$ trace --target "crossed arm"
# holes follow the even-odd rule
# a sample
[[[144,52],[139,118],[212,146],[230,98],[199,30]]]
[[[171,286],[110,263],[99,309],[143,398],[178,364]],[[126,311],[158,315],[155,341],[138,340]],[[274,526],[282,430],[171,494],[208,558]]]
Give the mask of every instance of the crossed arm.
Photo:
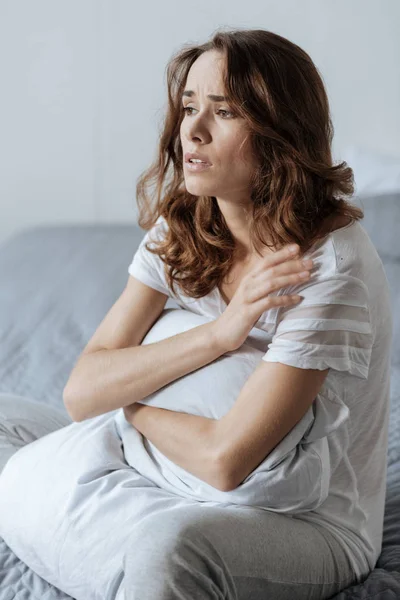
[[[233,407],[219,420],[148,406],[138,403],[124,407],[125,418],[168,458],[189,472],[221,491],[233,490],[259,465],[302,418],[312,404],[324,382],[329,370],[303,369],[276,362],[261,361],[243,387]]]

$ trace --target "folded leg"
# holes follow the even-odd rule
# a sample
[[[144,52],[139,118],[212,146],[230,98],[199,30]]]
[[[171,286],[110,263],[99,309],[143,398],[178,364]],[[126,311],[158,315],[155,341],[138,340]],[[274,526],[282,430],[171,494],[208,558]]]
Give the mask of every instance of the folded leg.
[[[150,480],[142,476],[125,461],[122,442],[115,424],[114,413],[109,413],[81,422],[69,422],[66,426],[58,420],[52,421],[45,418],[46,408],[38,403],[26,405],[26,400],[21,398],[18,405],[0,397],[0,413],[9,430],[15,434],[12,449],[0,477],[0,535],[11,549],[23,562],[44,579],[77,600],[112,600],[121,598],[124,575],[123,561],[128,550],[132,549],[131,537],[138,524],[158,513],[166,513],[174,507],[188,505],[186,500],[160,488]]]
[[[0,474],[10,457],[21,448],[26,445],[45,435],[70,424],[72,420],[66,416],[59,410],[53,407],[24,396],[10,393],[0,393]]]
[[[18,557],[47,581],[77,600],[253,600],[262,600],[266,598],[308,600],[329,598],[355,581],[354,574],[342,548],[327,532],[298,518],[246,506],[189,500],[162,489],[127,464],[113,414],[109,413],[78,423],[63,424],[57,420],[40,420],[36,434],[44,434],[35,440],[30,428],[42,409],[29,405],[29,411],[39,411],[22,421],[17,405],[0,397],[0,415],[15,435],[14,449],[0,476],[0,534]],[[30,442],[16,450],[27,438]]]
[[[138,524],[131,538],[131,548],[124,560],[124,572],[125,600],[227,600],[264,600],[268,598],[276,600],[323,600],[329,598],[356,581],[355,575],[342,549],[335,540],[325,531],[297,518],[256,508],[233,505],[212,506],[208,502],[190,506],[176,507],[167,512],[160,512]]]

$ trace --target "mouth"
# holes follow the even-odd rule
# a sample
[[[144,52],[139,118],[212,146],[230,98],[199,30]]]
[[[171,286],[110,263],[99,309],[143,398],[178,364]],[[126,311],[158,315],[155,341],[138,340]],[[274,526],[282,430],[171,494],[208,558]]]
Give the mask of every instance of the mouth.
[[[209,160],[208,156],[200,152],[186,152],[184,155],[184,161],[186,165],[186,163],[193,164],[204,164],[210,166],[212,165],[211,161]]]
[[[208,163],[199,162],[199,163],[187,161],[183,164],[187,170],[191,172],[201,172],[211,168],[212,165]]]

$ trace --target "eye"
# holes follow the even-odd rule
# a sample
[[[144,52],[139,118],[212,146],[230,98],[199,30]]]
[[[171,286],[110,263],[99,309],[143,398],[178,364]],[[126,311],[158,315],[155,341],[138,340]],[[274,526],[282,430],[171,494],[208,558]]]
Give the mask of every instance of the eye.
[[[193,107],[183,107],[183,112],[186,112],[184,113],[189,114],[188,111],[193,110]]]
[[[233,118],[234,114],[234,113],[230,111],[223,109],[219,109],[218,111],[219,113],[222,112],[226,114],[228,114],[232,116]]]
[[[221,112],[229,115],[232,117],[234,117],[234,113],[230,111],[224,109],[220,109],[216,112],[220,113],[222,113]],[[187,114],[193,114],[188,112],[188,111],[193,110],[195,110],[194,107],[189,107],[189,106],[187,107],[183,107],[183,111]],[[227,117],[222,117],[225,118]]]

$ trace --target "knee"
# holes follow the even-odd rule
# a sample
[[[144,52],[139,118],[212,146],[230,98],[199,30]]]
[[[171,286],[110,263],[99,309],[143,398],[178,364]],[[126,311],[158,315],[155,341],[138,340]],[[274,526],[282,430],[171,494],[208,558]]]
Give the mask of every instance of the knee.
[[[126,599],[139,597],[144,599],[158,597],[168,598],[185,597],[184,590],[196,588],[196,585],[209,587],[209,597],[227,598],[227,590],[234,590],[234,585],[231,577],[224,567],[218,547],[218,543],[212,533],[215,518],[204,509],[195,506],[150,516],[135,527],[134,540],[130,539],[130,545],[124,557],[123,565],[125,590],[127,594]],[[178,590],[182,592],[182,596],[175,596]],[[151,584],[149,589],[149,572]]]
[[[140,555],[146,562],[164,560],[180,550],[184,546],[194,540],[198,540],[200,531],[199,518],[197,511],[185,511],[173,510],[171,511],[150,515],[146,518],[136,525],[134,535],[135,539],[131,541],[127,555],[127,561],[130,557],[136,564],[138,560],[138,548],[140,551]]]

